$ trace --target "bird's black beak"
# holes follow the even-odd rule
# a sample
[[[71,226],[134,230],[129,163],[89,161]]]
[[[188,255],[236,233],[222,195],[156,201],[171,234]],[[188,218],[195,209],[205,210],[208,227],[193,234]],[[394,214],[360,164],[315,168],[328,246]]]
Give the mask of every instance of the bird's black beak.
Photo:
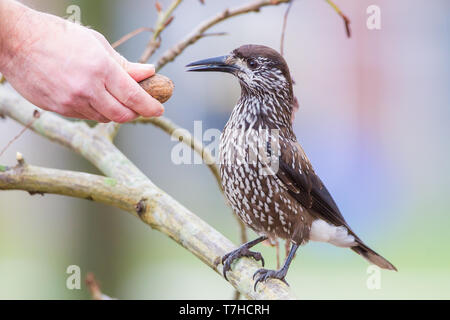
[[[222,72],[233,73],[239,69],[238,67],[234,65],[232,60],[228,54],[224,56],[217,57],[196,61],[191,63],[185,66],[190,68],[186,71],[217,71]]]

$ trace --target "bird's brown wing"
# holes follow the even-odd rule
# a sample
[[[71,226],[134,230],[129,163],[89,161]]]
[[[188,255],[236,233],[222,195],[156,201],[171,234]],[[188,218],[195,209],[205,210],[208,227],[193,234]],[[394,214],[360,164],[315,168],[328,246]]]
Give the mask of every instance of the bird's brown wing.
[[[393,270],[397,270],[391,263],[364,244],[349,227],[346,222],[328,191],[320,179],[315,173],[306,155],[300,145],[295,141],[290,141],[281,145],[281,156],[279,160],[279,168],[276,175],[282,184],[294,198],[310,211],[313,215],[330,223],[337,226],[345,226],[350,234],[352,234],[358,244],[351,249],[366,259],[382,268]]]
[[[316,174],[300,144],[294,141],[290,141],[281,145],[281,156],[279,160],[279,167],[277,176],[288,190],[290,194],[306,208],[310,209],[311,213],[316,214],[318,218],[322,219],[337,226],[346,226],[350,230],[345,220],[333,199],[321,180]]]

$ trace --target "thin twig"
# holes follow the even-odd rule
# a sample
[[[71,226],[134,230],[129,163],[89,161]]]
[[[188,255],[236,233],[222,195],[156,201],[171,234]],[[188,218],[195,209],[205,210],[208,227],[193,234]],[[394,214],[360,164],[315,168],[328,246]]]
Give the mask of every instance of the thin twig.
[[[175,139],[186,144],[202,157],[202,159],[209,168],[215,177],[218,184],[221,189],[221,182],[219,170],[216,164],[215,165],[216,160],[212,155],[208,148],[204,147],[202,142],[196,139],[186,130],[177,125],[171,120],[162,116],[160,117],[146,118],[140,117],[128,123],[136,124],[140,123],[143,124],[150,123],[161,129],[169,135]]]
[[[221,36],[228,35],[228,33],[226,32],[211,32],[209,33],[203,33],[202,36],[203,37],[217,36]]]
[[[288,5],[285,12],[283,20],[282,33],[281,32],[280,49],[280,53],[283,57],[284,53],[284,46],[285,32],[287,24],[288,16],[294,0],[291,0]]]
[[[330,0],[326,0],[327,3],[341,16],[344,22],[345,27],[347,36],[349,38],[351,37],[350,20],[341,10],[334,2]]]
[[[153,54],[159,47],[161,41],[160,36],[161,32],[168,26],[173,19],[172,13],[178,6],[183,0],[174,0],[169,7],[166,12],[158,11],[158,17],[154,31],[152,36],[138,62],[144,63],[148,61]]]
[[[33,115],[33,119],[26,125],[25,125],[17,135],[7,143],[7,144],[0,152],[0,157],[2,156],[7,149],[27,131],[33,124],[36,119],[39,118],[39,117],[41,113],[37,110],[36,109]]]
[[[291,0],[260,0],[232,9],[226,9],[213,17],[203,22],[199,25],[188,35],[181,41],[165,52],[159,59],[157,63],[156,70],[160,70],[165,65],[169,62],[174,60],[178,56],[189,46],[195,43],[202,38],[204,33],[209,29],[219,23],[232,17],[251,12],[258,12],[262,7],[276,5],[289,2]]]
[[[117,48],[119,46],[132,38],[137,35],[145,31],[149,31],[153,32],[153,29],[148,27],[141,27],[125,35],[118,40],[111,44],[111,45],[113,48]]]

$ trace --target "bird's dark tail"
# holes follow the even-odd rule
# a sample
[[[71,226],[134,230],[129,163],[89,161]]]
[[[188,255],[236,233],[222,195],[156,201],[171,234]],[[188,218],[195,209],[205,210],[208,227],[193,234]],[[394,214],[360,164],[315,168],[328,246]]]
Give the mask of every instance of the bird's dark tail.
[[[363,243],[357,240],[358,244],[358,245],[350,248],[353,250],[353,251],[360,255],[364,258],[371,263],[376,265],[381,268],[391,270],[397,271],[396,267],[380,255],[371,249]]]

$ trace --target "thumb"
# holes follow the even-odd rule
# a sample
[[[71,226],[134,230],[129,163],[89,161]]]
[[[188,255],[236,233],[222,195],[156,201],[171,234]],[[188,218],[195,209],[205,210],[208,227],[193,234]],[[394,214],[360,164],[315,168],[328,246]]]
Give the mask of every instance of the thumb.
[[[121,55],[111,48],[113,52],[113,57],[120,65],[134,80],[138,82],[143,80],[155,74],[155,66],[152,64],[146,64],[129,62],[126,58]]]
[[[134,63],[130,62],[113,48],[111,46],[108,42],[103,35],[93,30],[93,35],[97,38],[112,57],[134,80],[138,82],[143,80],[151,76],[155,73],[155,68],[153,64],[148,64]]]
[[[138,82],[143,80],[155,74],[155,68],[153,64],[149,64],[133,63],[126,61],[125,66],[124,68],[129,75],[136,81]]]

